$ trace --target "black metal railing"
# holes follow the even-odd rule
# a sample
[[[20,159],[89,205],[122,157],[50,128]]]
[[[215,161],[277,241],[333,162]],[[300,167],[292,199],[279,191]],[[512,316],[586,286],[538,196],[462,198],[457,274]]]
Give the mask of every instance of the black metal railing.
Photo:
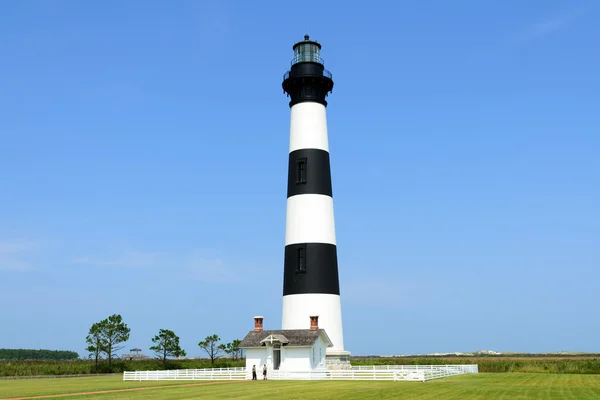
[[[291,62],[291,65],[302,62],[314,62],[319,63],[324,65],[324,59],[320,57],[321,56],[317,53],[311,52],[305,52],[303,53],[295,54],[294,57]]]
[[[322,75],[318,75],[318,76],[322,76],[326,77],[330,79],[332,79],[332,75],[331,72],[326,69],[323,69]],[[284,74],[283,79],[284,80],[288,79],[290,75],[290,71],[288,71]]]

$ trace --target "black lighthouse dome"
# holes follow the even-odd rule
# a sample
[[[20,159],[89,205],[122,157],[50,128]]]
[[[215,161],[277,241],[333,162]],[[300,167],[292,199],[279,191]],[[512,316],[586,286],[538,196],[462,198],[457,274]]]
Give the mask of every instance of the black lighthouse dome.
[[[303,40],[293,45],[294,57],[291,62],[290,70],[284,74],[282,86],[285,93],[291,97],[290,106],[303,102],[317,102],[327,106],[326,98],[328,94],[333,88],[332,74],[324,68],[324,61],[320,54],[322,46],[316,41],[310,40],[309,35],[305,35]]]

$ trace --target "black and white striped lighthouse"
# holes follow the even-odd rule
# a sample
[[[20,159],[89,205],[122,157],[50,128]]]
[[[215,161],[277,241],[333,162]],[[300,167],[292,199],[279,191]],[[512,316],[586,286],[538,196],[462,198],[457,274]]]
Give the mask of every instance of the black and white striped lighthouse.
[[[311,316],[318,316],[319,328],[325,329],[334,346],[326,351],[328,362],[335,361],[347,362],[349,354],[344,349],[333,201],[326,113],[326,98],[334,85],[331,73],[325,69],[323,60],[320,56],[321,45],[307,36],[293,46],[294,55],[290,70],[284,75],[282,87],[291,100],[289,104],[291,110],[285,248],[283,294],[282,329],[306,329]]]

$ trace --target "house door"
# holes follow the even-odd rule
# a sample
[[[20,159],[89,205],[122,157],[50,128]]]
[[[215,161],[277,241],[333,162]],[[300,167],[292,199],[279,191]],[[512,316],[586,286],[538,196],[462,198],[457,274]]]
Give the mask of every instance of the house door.
[[[276,345],[273,349],[273,368],[274,370],[278,370],[281,363],[281,350],[280,346]]]

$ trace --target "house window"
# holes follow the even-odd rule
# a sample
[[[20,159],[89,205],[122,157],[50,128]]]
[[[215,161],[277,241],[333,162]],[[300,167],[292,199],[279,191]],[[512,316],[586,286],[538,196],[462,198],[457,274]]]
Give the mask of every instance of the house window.
[[[296,173],[297,171],[296,182],[298,184],[306,184],[307,178],[307,160],[306,158],[302,158],[297,160],[297,164]]]
[[[298,255],[297,271],[300,272],[306,272],[306,250],[304,247],[300,247],[297,251],[298,252],[297,257]]]
[[[315,358],[315,350],[316,350],[313,346],[312,359],[313,364],[315,364],[316,363]]]

